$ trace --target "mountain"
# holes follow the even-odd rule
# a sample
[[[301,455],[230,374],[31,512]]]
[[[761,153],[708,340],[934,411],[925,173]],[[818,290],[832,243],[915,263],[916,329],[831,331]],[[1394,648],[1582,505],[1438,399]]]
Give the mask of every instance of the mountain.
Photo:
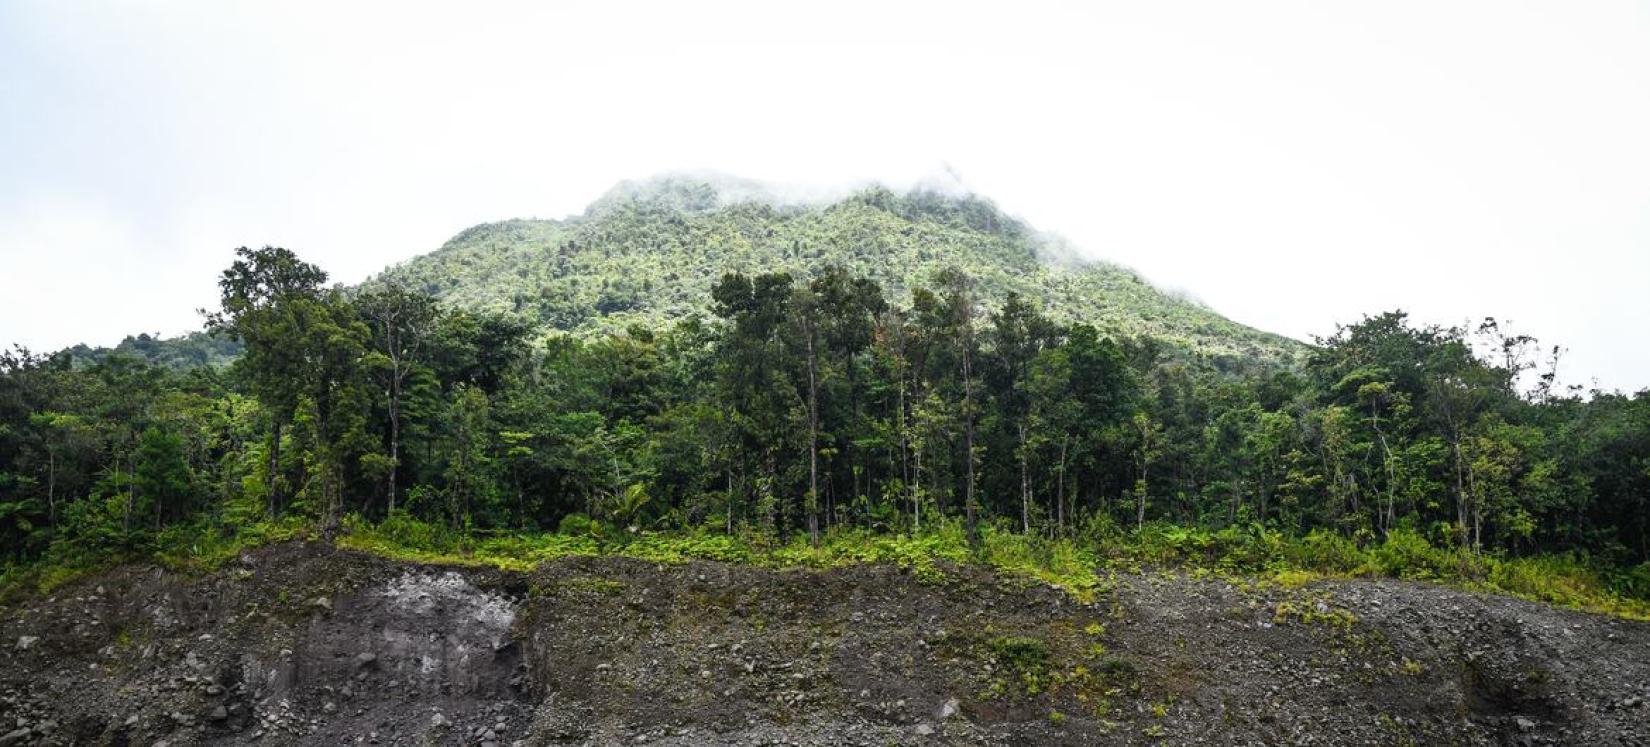
[[[1012,291],[1035,300],[1056,320],[1091,323],[1109,333],[1155,336],[1189,353],[1215,360],[1290,361],[1306,348],[1301,343],[1232,322],[1198,302],[1158,289],[1131,269],[1082,257],[1064,241],[1003,213],[989,200],[943,185],[924,185],[900,193],[877,185],[842,194],[783,189],[731,177],[677,174],[619,184],[579,215],[560,220],[512,220],[479,225],[461,232],[436,251],[390,268],[368,283],[396,283],[432,294],[452,305],[519,315],[542,329],[581,333],[622,328],[631,324],[660,325],[707,309],[711,287],[722,274],[786,271],[803,278],[832,263],[879,281],[890,299],[904,303],[913,287],[927,284],[938,270],[953,265],[973,275],[988,309]]]
[[[178,337],[164,338],[146,333],[126,337],[114,347],[93,347],[82,343],[63,350],[76,366],[89,366],[113,356],[137,358],[150,365],[180,370],[203,367],[221,367],[227,365],[240,355],[243,349],[242,344],[222,334],[205,331],[194,331]]]

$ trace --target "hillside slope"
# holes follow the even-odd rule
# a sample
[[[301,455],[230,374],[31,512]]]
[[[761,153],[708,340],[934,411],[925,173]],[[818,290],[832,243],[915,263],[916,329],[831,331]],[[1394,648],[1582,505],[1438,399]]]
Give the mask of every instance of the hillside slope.
[[[0,634],[9,650],[0,680],[0,744],[74,744],[722,744],[1644,744],[1650,730],[1650,625],[1408,582],[1329,581],[1294,590],[1151,572],[1124,575],[1088,604],[1046,585],[970,567],[947,567],[939,578],[885,566],[783,571],[699,561],[670,566],[622,558],[562,558],[525,573],[419,565],[296,542],[256,549],[217,573],[193,579],[143,565],[118,568],[0,610]]]
[[[620,328],[635,321],[655,325],[707,309],[710,287],[724,272],[788,272],[802,277],[832,263],[880,281],[889,297],[904,302],[913,286],[928,284],[937,270],[955,265],[975,277],[988,307],[1011,291],[1040,301],[1055,320],[1088,322],[1108,332],[1157,337],[1199,355],[1289,361],[1304,347],[1299,343],[1235,323],[1199,304],[1158,290],[1128,268],[1082,259],[1058,238],[1039,233],[979,197],[920,190],[900,194],[875,186],[835,200],[800,200],[776,196],[761,185],[718,177],[666,176],[640,183],[622,183],[579,216],[563,220],[513,220],[477,226],[460,233],[439,250],[388,269],[373,282],[395,282],[436,295],[452,305],[518,314],[547,329],[574,331]]]

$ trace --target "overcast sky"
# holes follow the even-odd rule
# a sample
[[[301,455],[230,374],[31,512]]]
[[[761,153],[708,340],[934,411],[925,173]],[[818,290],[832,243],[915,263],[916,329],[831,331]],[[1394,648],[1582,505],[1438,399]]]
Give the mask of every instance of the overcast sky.
[[[91,2],[0,1],[0,340],[48,350],[80,341],[109,344],[138,331],[172,334],[198,327],[197,308],[216,304],[215,279],[237,245],[286,245],[348,283],[438,245],[466,226],[494,219],[574,214],[616,181],[668,170],[709,169],[760,179],[823,185],[874,178],[904,184],[950,166],[973,188],[1039,227],[1066,235],[1091,255],[1130,265],[1165,287],[1185,290],[1236,321],[1301,338],[1397,306],[1426,321],[1456,323],[1491,314],[1568,349],[1564,379],[1632,390],[1650,385],[1650,5],[1644,2],[1326,2],[908,3],[447,3],[444,11],[397,3]]]

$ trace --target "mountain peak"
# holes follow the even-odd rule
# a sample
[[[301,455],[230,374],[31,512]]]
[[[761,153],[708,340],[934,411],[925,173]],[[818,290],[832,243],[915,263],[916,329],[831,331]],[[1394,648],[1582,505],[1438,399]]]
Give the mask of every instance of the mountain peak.
[[[1012,293],[1037,303],[1056,321],[1091,323],[1107,334],[1156,337],[1193,354],[1231,360],[1287,360],[1299,353],[1300,343],[1236,324],[1189,298],[1154,287],[1132,270],[1088,258],[1059,236],[1038,231],[971,190],[950,170],[899,188],[871,182],[831,187],[778,184],[713,172],[673,172],[617,184],[581,214],[563,221],[515,220],[478,226],[461,233],[436,252],[388,269],[382,277],[432,294],[450,304],[513,314],[542,328],[585,334],[634,324],[661,325],[708,310],[710,287],[723,272],[785,272],[804,278],[832,264],[877,281],[894,300],[932,282],[939,269],[956,268],[973,275],[987,311]]]
[[[779,207],[801,207],[827,204],[843,198],[856,189],[842,186],[831,187],[761,181],[713,171],[672,171],[637,180],[624,180],[617,183],[586,209],[585,216],[589,217],[625,204],[641,204],[688,213],[700,213],[743,203],[756,203]]]

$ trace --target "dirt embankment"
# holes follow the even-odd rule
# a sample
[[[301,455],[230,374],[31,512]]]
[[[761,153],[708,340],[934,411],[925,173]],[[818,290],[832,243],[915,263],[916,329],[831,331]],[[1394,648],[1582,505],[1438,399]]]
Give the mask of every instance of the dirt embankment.
[[[0,611],[0,744],[675,744],[1599,744],[1650,744],[1650,626],[1418,584],[1338,581],[1287,591],[1154,572],[1119,577],[1114,589],[1085,604],[1045,585],[967,567],[924,578],[890,567],[775,571],[705,562],[668,566],[617,558],[566,558],[525,574],[400,563],[311,544],[292,543],[261,549],[207,578],[185,578],[155,568],[125,567]]]

